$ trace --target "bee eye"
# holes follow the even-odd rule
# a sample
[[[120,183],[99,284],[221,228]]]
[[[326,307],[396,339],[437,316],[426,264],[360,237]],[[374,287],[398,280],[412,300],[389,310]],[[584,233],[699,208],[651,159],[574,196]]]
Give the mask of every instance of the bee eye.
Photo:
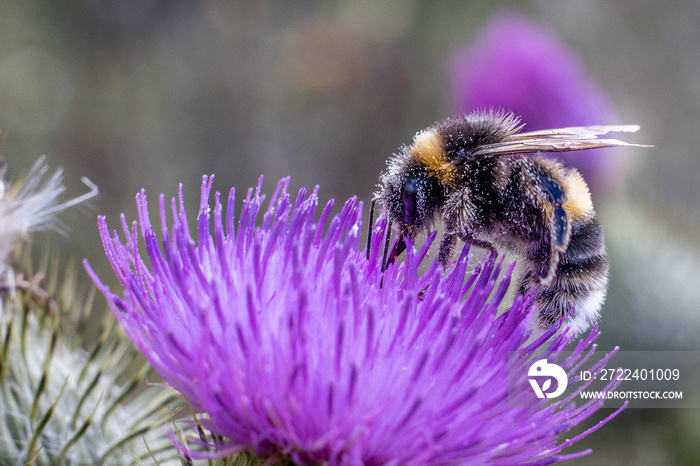
[[[403,213],[403,219],[404,223],[412,223],[416,221],[418,216],[418,199],[419,181],[414,178],[409,178],[404,185],[402,191]]]

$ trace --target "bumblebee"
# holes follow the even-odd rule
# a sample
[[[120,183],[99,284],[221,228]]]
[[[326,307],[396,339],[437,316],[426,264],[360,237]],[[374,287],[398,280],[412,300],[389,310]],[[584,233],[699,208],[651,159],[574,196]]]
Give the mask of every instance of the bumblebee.
[[[445,267],[451,262],[457,239],[489,250],[502,249],[518,256],[521,269],[519,291],[532,296],[537,308],[535,331],[541,333],[565,319],[562,328],[568,327],[577,334],[585,330],[597,319],[607,291],[609,266],[601,226],[594,211],[588,186],[578,171],[538,154],[545,152],[559,152],[618,146],[638,146],[613,139],[598,139],[599,135],[614,131],[635,132],[640,128],[635,125],[577,127],[527,132],[520,132],[524,125],[513,113],[489,109],[442,121],[416,134],[411,145],[403,147],[389,159],[373,201],[381,205],[389,221],[384,267],[393,262],[406,248],[405,236],[412,240],[420,233],[433,230],[438,219],[443,223],[444,233],[439,246],[438,259]],[[398,230],[399,236],[387,258],[392,225]]]

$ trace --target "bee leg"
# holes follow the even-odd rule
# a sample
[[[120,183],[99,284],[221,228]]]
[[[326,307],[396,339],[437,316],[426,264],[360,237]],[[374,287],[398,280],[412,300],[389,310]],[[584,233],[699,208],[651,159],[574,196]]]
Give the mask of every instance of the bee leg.
[[[468,243],[473,246],[480,248],[485,249],[490,252],[496,251],[496,247],[489,241],[472,238],[460,236],[460,239],[466,243]]]
[[[549,230],[539,252],[538,256],[542,258],[538,270],[538,280],[540,285],[547,286],[551,284],[556,275],[560,257],[566,250],[568,245],[570,234],[570,228],[567,215],[561,204],[554,202],[553,207],[552,216],[550,220]]]
[[[539,186],[543,192],[542,203],[549,206],[545,210],[549,212],[545,221],[548,226],[545,239],[537,255],[541,258],[538,273],[539,285],[546,286],[550,285],[556,274],[560,255],[566,251],[570,239],[571,227],[567,213],[563,206],[566,196],[560,184],[546,173],[540,173],[538,177]]]
[[[452,257],[457,239],[456,235],[452,234],[445,233],[443,236],[439,246],[438,259],[439,263],[443,265],[443,267],[447,267]]]
[[[551,223],[551,227],[550,266],[546,277],[540,279],[540,282],[545,285],[550,283],[554,277],[558,266],[560,256],[566,252],[571,234],[571,226],[566,212],[561,204],[555,203]]]
[[[451,234],[445,233],[439,247],[438,259],[445,268],[449,263],[453,255],[456,241],[457,238],[470,245],[487,250],[489,253],[493,253],[497,248],[490,242],[486,240],[478,239],[472,237],[466,234]]]
[[[440,246],[438,257],[441,264],[445,267],[449,264],[453,254],[457,237],[466,243],[474,244],[472,223],[474,219],[473,213],[475,208],[471,200],[470,194],[467,189],[462,189],[450,195],[447,200],[444,210],[443,223],[445,230]]]
[[[549,286],[555,278],[559,262],[560,253],[565,250],[557,246],[552,237],[549,231],[544,231],[541,240],[537,243],[532,244],[526,256],[527,261],[530,263],[531,271],[528,281],[532,285]]]
[[[542,263],[538,269],[538,280],[539,285],[544,286],[549,286],[552,282],[556,275],[557,268],[559,263],[559,251],[553,247],[549,251],[549,258]]]

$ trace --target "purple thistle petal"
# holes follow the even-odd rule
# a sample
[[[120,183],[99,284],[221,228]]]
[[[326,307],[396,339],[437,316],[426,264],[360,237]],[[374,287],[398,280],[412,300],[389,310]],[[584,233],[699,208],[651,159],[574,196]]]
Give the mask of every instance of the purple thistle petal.
[[[458,114],[486,108],[503,108],[512,111],[521,117],[527,131],[551,128],[618,123],[613,106],[589,73],[583,60],[544,24],[531,20],[513,11],[505,10],[494,15],[469,45],[456,49],[448,64],[451,85],[453,110]],[[610,188],[618,184],[625,160],[621,152],[613,149],[596,149],[584,154],[556,154],[557,158],[580,171],[594,192],[601,188]]]
[[[281,180],[265,209],[260,185],[248,191],[235,228],[232,189],[225,210],[216,192],[213,210],[209,205],[213,178],[203,177],[196,242],[190,237],[181,189],[172,203],[172,228],[166,229],[166,202],[159,198],[163,242],[159,244],[149,218],[146,193],[137,195],[139,221],[130,227],[122,220],[123,239],[109,233],[104,217],[97,222],[109,261],[125,289],[123,298],[111,292],[85,264],[128,335],[167,382],[181,392],[195,408],[206,414],[201,424],[216,435],[212,440],[197,435],[186,447],[173,437],[174,444],[193,458],[213,458],[245,450],[270,459],[286,458],[298,463],[356,464],[481,463],[551,462],[577,455],[556,456],[575,440],[558,441],[559,435],[595,412],[602,403],[590,402],[576,408],[569,397],[562,403],[527,403],[528,408],[508,408],[508,354],[537,348],[562,352],[573,339],[561,335],[548,343],[546,338],[528,344],[528,322],[533,312],[528,298],[516,297],[508,312],[498,315],[514,266],[510,264],[499,282],[504,259],[493,254],[483,259],[475,271],[468,272],[469,250],[465,247],[455,265],[445,272],[434,260],[425,272],[418,271],[435,236],[431,235],[419,252],[409,243],[405,260],[385,270],[382,287],[381,259],[386,220],[378,219],[368,261],[359,243],[363,203],[350,198],[337,215],[331,216],[332,201],[326,204],[318,222],[313,221],[318,201],[317,188],[309,193],[303,188],[293,200],[287,191],[288,179]],[[559,362],[572,379],[582,360],[591,357],[595,332],[576,346],[573,355]],[[531,392],[525,377],[518,385]],[[138,231],[145,243],[139,252]]]
[[[451,74],[456,110],[463,111],[493,106],[510,108],[522,117],[529,130],[545,129],[549,127],[576,126],[595,124],[612,124],[613,112],[601,89],[594,83],[581,59],[549,29],[542,24],[530,20],[515,12],[506,10],[494,15],[470,46],[456,52],[451,63]]]

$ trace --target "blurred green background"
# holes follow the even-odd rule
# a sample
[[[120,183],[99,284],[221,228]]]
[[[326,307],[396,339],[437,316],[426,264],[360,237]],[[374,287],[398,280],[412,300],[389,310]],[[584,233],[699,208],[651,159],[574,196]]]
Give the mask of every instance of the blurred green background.
[[[624,350],[700,350],[700,158],[697,154],[700,120],[700,5],[693,0],[471,2],[365,1],[348,2],[246,1],[87,0],[69,2],[4,0],[0,12],[0,126],[8,131],[1,148],[8,165],[8,180],[19,179],[42,153],[52,168],[64,167],[69,195],[85,191],[78,178],[84,174],[99,186],[102,194],[89,206],[61,214],[67,234],[51,241],[69,256],[89,258],[94,267],[109,276],[94,217],[105,214],[113,227],[123,211],[129,221],[136,217],[134,195],[143,187],[151,197],[152,210],[160,192],[172,197],[182,181],[191,215],[195,215],[202,174],[216,174],[215,189],[252,187],[264,173],[268,189],[281,177],[290,175],[292,189],[320,184],[322,198],[369,200],[388,156],[410,140],[415,132],[453,113],[446,66],[453,51],[469,43],[492,14],[507,7],[549,27],[578,55],[615,107],[621,123],[638,123],[643,129],[626,140],[656,145],[654,149],[631,149],[617,190],[593,196],[605,230],[612,263],[611,287],[601,323],[601,349],[619,346]],[[700,464],[700,410],[629,410],[572,449],[594,448],[593,455],[568,464]]]

